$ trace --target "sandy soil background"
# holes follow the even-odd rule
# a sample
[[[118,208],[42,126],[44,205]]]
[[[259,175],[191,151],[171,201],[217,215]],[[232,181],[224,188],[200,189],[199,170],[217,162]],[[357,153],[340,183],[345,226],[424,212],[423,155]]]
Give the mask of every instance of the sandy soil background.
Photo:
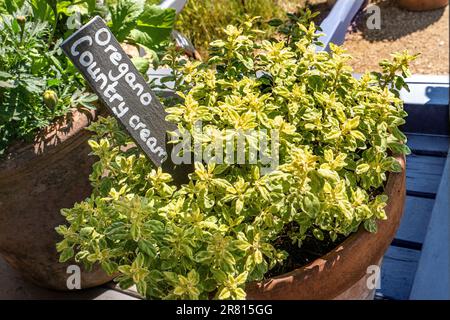
[[[378,69],[378,62],[384,58],[389,58],[390,53],[406,49],[411,53],[421,53],[420,57],[411,64],[411,72],[418,74],[449,74],[449,6],[436,10],[421,12],[413,12],[398,8],[395,0],[371,0],[370,3],[380,6],[381,20],[381,30],[369,30],[366,26],[368,15],[360,14],[358,19],[348,32],[344,46],[354,58],[351,64],[357,72],[361,72]],[[324,17],[330,9],[326,0],[310,0],[309,3],[313,5],[314,9],[321,11]],[[293,11],[296,7],[304,5],[307,1],[297,0],[280,0],[287,11]]]

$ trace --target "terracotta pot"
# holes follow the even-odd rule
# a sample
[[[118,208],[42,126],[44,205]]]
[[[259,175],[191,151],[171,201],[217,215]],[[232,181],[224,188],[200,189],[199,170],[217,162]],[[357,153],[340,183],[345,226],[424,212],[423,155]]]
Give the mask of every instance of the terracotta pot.
[[[398,5],[402,8],[407,10],[416,11],[423,11],[432,10],[444,7],[448,4],[448,0],[398,0]]]
[[[292,300],[301,299],[312,300],[335,299],[373,299],[375,290],[368,287],[367,282],[372,275],[373,278],[373,271],[368,272],[368,267],[374,265],[380,265],[383,256],[394,237],[402,216],[406,192],[405,157],[397,157],[403,168],[402,173],[390,174],[386,187],[386,193],[389,197],[386,212],[388,219],[378,223],[378,233],[370,233],[361,228],[333,250],[324,256],[303,267],[282,275],[260,282],[251,283],[246,287],[247,299],[288,299]]]
[[[55,231],[55,227],[66,222],[59,209],[72,207],[75,202],[81,201],[90,195],[92,190],[88,178],[95,158],[89,155],[90,149],[87,143],[90,134],[85,128],[96,117],[93,112],[84,112],[74,111],[65,118],[47,128],[37,136],[33,143],[13,146],[8,150],[8,156],[0,162],[0,252],[8,263],[25,277],[40,286],[61,290],[67,290],[66,281],[70,274],[66,273],[69,263],[62,264],[58,262],[59,255],[54,245],[61,240]],[[81,287],[86,288],[102,284],[112,279],[97,267],[88,272],[81,268]]]

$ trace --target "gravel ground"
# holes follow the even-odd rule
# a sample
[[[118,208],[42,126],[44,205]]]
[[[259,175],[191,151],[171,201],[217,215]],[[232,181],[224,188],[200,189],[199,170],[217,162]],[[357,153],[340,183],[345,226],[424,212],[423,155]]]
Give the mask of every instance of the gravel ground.
[[[407,11],[396,7],[396,0],[371,0],[370,3],[380,6],[381,17],[381,30],[369,30],[366,26],[368,15],[361,14],[347,35],[344,46],[354,58],[350,63],[356,72],[372,71],[378,69],[378,62],[385,58],[389,58],[391,53],[407,49],[411,53],[422,53],[411,65],[411,72],[418,74],[449,74],[449,7],[432,11],[420,12]],[[286,11],[294,11],[298,6],[302,7],[307,2],[312,5],[313,10],[323,13],[318,17],[317,24],[327,15],[330,9],[327,4],[327,0],[279,0]]]
[[[391,53],[407,49],[411,54],[418,53],[422,54],[409,66],[413,74],[449,74],[449,6],[436,10],[421,12],[414,12],[401,9],[396,6],[396,0],[370,0],[371,4],[379,5],[381,14],[381,30],[371,30],[367,28],[366,23],[369,16],[365,14],[360,14],[357,20],[348,32],[344,46],[354,58],[350,63],[356,72],[379,70],[378,62],[385,58],[389,58]],[[316,23],[320,23],[330,10],[326,0],[278,0],[282,7],[288,12],[292,12],[308,3],[312,6],[312,11],[318,11],[322,13],[317,19]]]
[[[361,15],[354,27],[353,32],[348,33],[344,46],[354,58],[351,64],[356,72],[378,69],[378,61],[384,58],[388,58],[390,53],[406,49],[411,53],[422,53],[411,65],[411,72],[418,74],[449,74],[449,7],[425,12],[412,12],[397,8],[393,0],[377,2],[381,10],[381,30],[369,30],[366,26],[367,16]]]

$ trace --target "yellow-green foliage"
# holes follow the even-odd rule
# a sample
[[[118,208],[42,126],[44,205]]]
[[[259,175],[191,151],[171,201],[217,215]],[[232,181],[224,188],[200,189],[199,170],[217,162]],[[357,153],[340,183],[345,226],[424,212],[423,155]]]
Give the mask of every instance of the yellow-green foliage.
[[[287,37],[282,41],[255,42],[249,24],[245,28],[227,27],[223,39],[212,42],[211,58],[205,63],[189,63],[181,67],[184,82],[178,82],[182,102],[168,109],[168,120],[177,123],[180,129],[194,133],[193,122],[200,119],[209,132],[200,138],[205,148],[214,139],[223,139],[224,130],[278,130],[280,138],[280,165],[272,173],[261,175],[262,164],[215,164],[196,163],[188,184],[180,186],[173,184],[171,175],[155,169],[137,147],[123,149],[132,142],[112,117],[102,119],[91,127],[96,134],[90,142],[93,152],[99,159],[91,176],[94,191],[90,199],[62,211],[69,224],[57,229],[64,238],[58,245],[62,262],[72,258],[90,264],[99,262],[108,273],[120,272],[118,280],[122,288],[136,284],[139,292],[149,298],[180,299],[206,299],[212,296],[219,299],[243,299],[245,282],[262,279],[269,270],[286,259],[287,253],[273,246],[277,239],[288,237],[300,246],[307,235],[313,235],[320,240],[327,236],[334,240],[339,235],[347,236],[362,225],[371,232],[376,232],[376,220],[387,218],[384,209],[387,199],[383,189],[388,173],[401,170],[401,166],[390,154],[408,154],[405,137],[398,128],[406,115],[401,101],[397,96],[410,60],[414,58],[405,53],[394,55],[393,61],[382,61],[383,73],[364,74],[359,80],[354,78],[348,63],[349,57],[340,47],[332,46],[332,53],[315,52],[316,35],[314,23],[296,24],[295,37]]]

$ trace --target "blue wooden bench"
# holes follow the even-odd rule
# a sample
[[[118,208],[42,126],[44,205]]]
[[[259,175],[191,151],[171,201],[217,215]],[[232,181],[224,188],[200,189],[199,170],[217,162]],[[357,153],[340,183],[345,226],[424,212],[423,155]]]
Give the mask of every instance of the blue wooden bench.
[[[377,298],[400,299],[419,299],[426,298],[449,299],[449,268],[448,203],[449,191],[448,187],[449,113],[449,76],[414,76],[407,81],[412,92],[402,91],[402,98],[405,103],[405,108],[409,115],[404,130],[409,140],[408,144],[412,150],[412,154],[407,157],[407,195],[404,215],[400,227],[392,244],[385,256],[382,268],[382,276],[381,287],[378,291]]]
[[[450,299],[449,274],[450,270],[449,259],[449,203],[450,157],[447,156],[446,163],[443,172],[442,177],[426,232],[426,236],[424,241],[420,258],[410,294],[410,299]]]

